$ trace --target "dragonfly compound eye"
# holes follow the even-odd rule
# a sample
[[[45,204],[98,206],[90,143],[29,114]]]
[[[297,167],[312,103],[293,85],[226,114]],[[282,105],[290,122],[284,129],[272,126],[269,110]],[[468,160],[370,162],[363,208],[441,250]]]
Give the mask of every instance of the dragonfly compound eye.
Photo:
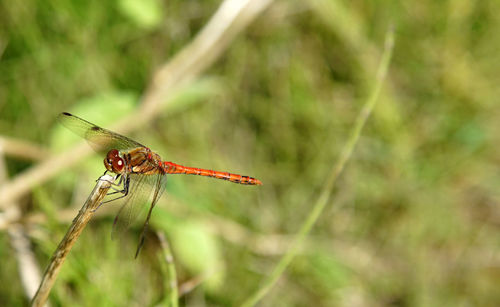
[[[121,173],[123,169],[124,165],[124,161],[123,160],[120,156],[118,150],[114,149],[113,149],[108,152],[106,157],[104,160],[104,164],[107,170],[116,173]]]
[[[112,161],[113,171],[117,173],[120,173],[122,170],[124,166],[124,163],[122,158],[118,157]]]

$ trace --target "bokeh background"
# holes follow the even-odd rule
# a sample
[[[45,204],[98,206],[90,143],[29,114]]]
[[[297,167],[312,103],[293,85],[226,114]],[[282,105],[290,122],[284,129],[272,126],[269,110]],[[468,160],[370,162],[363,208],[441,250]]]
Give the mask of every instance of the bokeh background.
[[[231,43],[215,63],[188,86],[147,125],[129,134],[154,149],[167,161],[254,176],[265,182],[262,187],[249,187],[195,176],[170,176],[166,192],[153,213],[152,229],[164,232],[171,245],[180,285],[187,291],[180,299],[181,306],[236,306],[257,289],[287,249],[316,200],[365,100],[371,92],[386,30],[393,24],[396,40],[393,59],[383,91],[353,155],[336,186],[327,207],[291,265],[261,304],[270,306],[500,306],[499,204],[500,78],[500,1],[351,1],[311,0],[307,1],[275,1]],[[135,111],[154,72],[189,43],[219,7],[221,1],[133,0],[101,1],[24,1],[0,1],[0,136],[32,143],[53,153],[69,148],[73,135],[55,122],[58,112],[69,111],[105,127]],[[123,240],[112,241],[109,235],[117,205],[110,204],[100,209],[70,254],[50,296],[51,306],[140,306],[162,304],[168,296],[169,283],[160,247],[151,236],[138,260],[133,259],[140,223],[131,228]],[[103,169],[101,156],[97,154],[38,186],[18,201],[31,246],[42,270]],[[16,306],[29,304],[21,284],[18,259],[9,239],[8,224],[0,233],[0,306]],[[4,156],[9,179],[40,162],[14,155]]]

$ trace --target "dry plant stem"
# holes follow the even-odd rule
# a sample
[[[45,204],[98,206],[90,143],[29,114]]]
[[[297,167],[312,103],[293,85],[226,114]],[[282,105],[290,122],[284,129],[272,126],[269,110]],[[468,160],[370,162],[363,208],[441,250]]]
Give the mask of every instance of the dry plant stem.
[[[4,150],[5,155],[11,156],[22,159],[29,160],[37,161],[41,160],[49,155],[49,152],[43,148],[33,143],[28,142],[6,137],[0,135],[0,145]]]
[[[143,99],[143,108],[150,112],[155,112],[162,98],[166,96],[171,89],[190,81],[211,65],[227,47],[237,34],[241,32],[252,21],[273,1],[271,0],[226,0],[221,4],[216,12],[206,25],[190,44],[184,48],[166,65],[161,68],[155,75]],[[173,75],[172,72],[178,72]]]
[[[74,165],[78,162],[92,153],[92,149],[86,143],[82,142],[80,144],[60,154],[54,156],[32,167],[19,175],[8,183],[4,185],[0,188],[0,209],[5,209],[11,201],[15,200],[35,186],[47,180],[56,175],[63,170],[68,168]]]
[[[179,294],[181,297],[193,291],[193,290],[204,282],[211,276],[210,273],[203,273],[199,275],[187,281],[186,281],[179,286]]]
[[[8,229],[11,223],[15,222],[19,220],[21,216],[20,210],[17,204],[13,203],[0,213],[0,229]],[[4,144],[0,142],[0,187],[6,184],[8,178],[5,157],[4,158],[5,149]]]
[[[169,289],[170,306],[174,307],[178,307],[178,289],[177,278],[174,260],[169,244],[165,236],[162,232],[158,231],[156,233],[163,251],[164,259],[167,267],[168,273]]]
[[[104,175],[99,178],[96,185],[83,206],[73,221],[69,229],[54,253],[46,270],[39,288],[32,301],[32,306],[43,306],[47,299],[59,272],[68,254],[85,227],[104,198],[115,179],[115,178],[109,175]]]
[[[8,230],[9,238],[15,252],[17,263],[17,267],[25,294],[29,300],[35,293],[38,285],[41,279],[39,267],[34,254],[31,249],[31,245],[23,225],[17,222],[21,217],[21,212],[18,204],[14,204],[8,207],[2,214],[2,220],[0,223]],[[4,156],[6,144],[0,141],[0,186],[7,180],[7,171]]]
[[[270,290],[296,255],[304,239],[318,219],[328,202],[335,183],[345,166],[350,157],[359,138],[362,130],[377,101],[379,95],[388,69],[392,53],[394,42],[394,30],[391,28],[386,35],[384,51],[380,65],[377,72],[374,89],[359,114],[356,120],[355,125],[348,140],[343,149],[339,158],[333,167],[322,189],[322,191],[312,210],[302,225],[292,245],[288,251],[280,260],[276,267],[258,290],[245,301],[241,306],[253,306],[265,296]]]
[[[31,249],[31,243],[28,238],[25,228],[22,224],[11,224],[8,229],[8,232],[11,243],[15,251],[19,273],[25,294],[28,299],[30,299],[34,296],[41,281],[41,273],[33,251]]]
[[[120,133],[126,133],[141,127],[160,113],[159,111],[181,86],[185,86],[191,81],[195,79],[216,60],[229,45],[236,35],[241,33],[273,0],[225,0],[211,19],[190,44],[178,53],[174,58],[159,69],[152,78],[152,82],[143,96],[140,111],[124,118],[115,126],[109,128]],[[0,188],[0,209],[5,208],[9,202],[19,197],[30,190],[34,186],[38,185],[77,163],[91,153],[89,147],[81,144],[71,149],[46,160],[22,173],[9,183]]]

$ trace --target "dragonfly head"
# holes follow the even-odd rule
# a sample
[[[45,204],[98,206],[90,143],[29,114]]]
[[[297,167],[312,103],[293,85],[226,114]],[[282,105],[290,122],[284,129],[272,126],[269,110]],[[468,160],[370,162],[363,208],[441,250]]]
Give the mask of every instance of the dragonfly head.
[[[119,156],[119,151],[115,149],[113,149],[108,152],[106,157],[104,161],[105,168],[109,171],[117,174],[121,174],[123,171],[125,165],[124,161],[120,155]]]

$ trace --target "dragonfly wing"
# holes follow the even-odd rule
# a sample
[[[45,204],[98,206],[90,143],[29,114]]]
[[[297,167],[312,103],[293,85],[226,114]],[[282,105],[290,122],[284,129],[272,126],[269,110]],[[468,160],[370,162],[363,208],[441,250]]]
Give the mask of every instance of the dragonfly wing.
[[[152,211],[158,200],[161,196],[165,189],[165,188],[167,177],[166,175],[157,175],[155,179],[155,185],[154,189],[153,196],[148,213],[143,226],[136,251],[135,258],[137,258],[140,251],[144,243],[145,237]]]
[[[114,220],[111,236],[113,240],[125,233],[128,228],[138,219],[144,219],[144,223],[142,228],[138,246],[136,252],[136,257],[142,247],[152,211],[158,200],[161,196],[165,189],[166,176],[161,174],[153,175],[129,174],[130,180],[129,194],[124,200]],[[151,199],[149,210],[146,215],[147,201]]]
[[[118,234],[123,234],[138,217],[141,216],[144,210],[148,194],[150,190],[147,176],[134,174],[129,174],[130,181],[128,195],[123,200],[120,208],[114,220],[111,235],[112,239],[116,239]]]
[[[81,137],[86,139],[89,143],[96,151],[114,149],[127,149],[139,147],[145,147],[145,146],[131,139],[119,134],[103,128],[89,122],[69,113],[65,112],[58,115],[58,121],[67,128]]]

